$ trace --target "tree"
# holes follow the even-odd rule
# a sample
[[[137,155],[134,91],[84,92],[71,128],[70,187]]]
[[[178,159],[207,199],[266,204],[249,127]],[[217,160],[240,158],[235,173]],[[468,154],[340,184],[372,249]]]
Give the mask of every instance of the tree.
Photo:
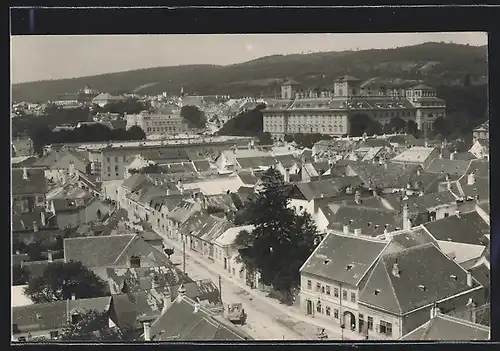
[[[44,259],[44,256],[42,255],[43,249],[44,251],[42,241],[38,239],[33,242],[28,244],[26,249],[26,253],[28,256],[30,261],[40,261]]]
[[[218,132],[219,135],[228,135],[235,136],[233,135],[246,136],[256,136],[263,131],[263,119],[262,110],[267,106],[264,104],[259,104],[255,109],[241,112],[238,115],[226,122]]]
[[[172,255],[176,252],[175,251],[173,248],[164,248],[164,252],[168,257],[169,261],[171,256]]]
[[[35,303],[43,303],[69,299],[73,294],[78,298],[87,298],[105,296],[106,286],[104,282],[92,271],[88,269],[80,262],[71,261],[69,262],[55,262],[47,266],[41,276],[32,278],[25,290],[25,294],[29,296]]]
[[[146,139],[146,135],[142,128],[138,126],[133,126],[127,131],[128,133],[129,140],[142,140]]]
[[[289,297],[294,288],[298,287],[300,278],[299,271],[300,267],[313,251],[317,230],[309,214],[296,215],[292,209],[288,207],[289,201],[285,188],[282,175],[273,168],[269,168],[262,176],[262,187],[255,200],[246,207],[248,223],[256,226],[252,232],[242,231],[237,235],[234,245],[239,251],[239,260],[244,263],[249,272],[257,270],[261,273],[263,284],[271,285],[277,290],[283,292],[285,296]]]
[[[293,142],[294,140],[293,135],[288,135],[290,134],[286,135],[285,134],[284,141],[289,142]]]
[[[30,279],[30,272],[25,268],[27,267],[23,267],[20,265],[14,265],[13,268],[13,285],[24,285],[28,283]]]
[[[261,145],[271,145],[273,144],[273,140],[271,134],[268,132],[264,132],[259,134],[259,139],[258,144]]]
[[[412,120],[408,120],[406,124],[406,133],[409,134],[416,136],[418,133],[418,126],[416,122]]]
[[[395,133],[401,132],[404,131],[407,125],[406,121],[403,119],[399,117],[392,117],[388,124],[390,129],[390,132]]]
[[[365,133],[368,135],[381,134],[382,130],[382,125],[378,122],[374,120],[366,114],[362,113],[354,113],[349,115],[350,135],[356,137],[360,137]]]
[[[94,310],[88,310],[74,322],[70,322],[63,330],[61,334],[60,339],[64,341],[129,341],[135,340],[137,335],[132,328],[126,328],[120,329],[116,327],[112,328],[109,327],[109,317],[107,312],[102,312]]]
[[[449,127],[450,127],[446,122],[444,118],[440,116],[435,119],[433,123],[433,130],[442,135],[445,136],[449,135]]]
[[[194,106],[186,105],[188,106],[183,106],[181,109],[181,115],[188,124],[189,127],[194,128],[205,128],[207,123],[207,120],[205,115],[204,112],[199,110],[198,107]]]

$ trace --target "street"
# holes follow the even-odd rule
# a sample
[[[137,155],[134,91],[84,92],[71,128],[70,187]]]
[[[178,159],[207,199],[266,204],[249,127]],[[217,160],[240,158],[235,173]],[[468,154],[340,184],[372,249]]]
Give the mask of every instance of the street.
[[[223,304],[234,303],[242,303],[247,315],[247,322],[242,328],[256,340],[316,340],[319,326],[325,328],[330,340],[341,340],[340,331],[333,331],[319,323],[314,324],[304,321],[307,317],[300,318],[300,313],[296,307],[282,305],[279,301],[266,297],[267,293],[251,289],[234,280],[221,269],[215,266],[205,258],[201,257],[196,253],[186,249],[186,272],[193,280],[204,279],[210,279],[217,285],[220,273]],[[182,269],[183,256],[181,244],[174,241],[159,233],[163,237],[166,246],[175,248],[175,252],[171,257],[172,262]],[[352,339],[347,337],[343,339]]]

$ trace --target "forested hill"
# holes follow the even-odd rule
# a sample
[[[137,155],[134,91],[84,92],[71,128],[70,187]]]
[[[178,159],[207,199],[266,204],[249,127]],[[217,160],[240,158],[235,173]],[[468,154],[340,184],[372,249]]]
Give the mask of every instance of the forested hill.
[[[466,79],[476,83],[484,82],[487,74],[487,46],[480,47],[445,43],[426,43],[419,45],[392,49],[314,53],[308,54],[274,55],[239,64],[225,66],[207,65],[193,65],[153,68],[70,79],[24,83],[13,85],[13,101],[43,101],[56,99],[58,94],[75,92],[87,85],[101,92],[118,93],[135,91],[146,94],[158,94],[162,92],[177,93],[182,85],[188,94],[229,94],[235,96],[263,94],[273,94],[284,78],[292,78],[307,86],[331,86],[334,79],[345,74],[353,75],[361,79],[368,79],[373,77],[423,80],[430,85],[449,85],[460,84]]]

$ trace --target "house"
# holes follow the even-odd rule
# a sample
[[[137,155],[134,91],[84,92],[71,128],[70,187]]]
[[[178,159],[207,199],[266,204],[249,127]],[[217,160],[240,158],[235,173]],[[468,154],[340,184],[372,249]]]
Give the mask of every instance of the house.
[[[467,171],[469,167],[470,162],[463,160],[458,160],[442,159],[438,158],[433,160],[425,170],[425,171],[429,173],[440,174],[447,174],[452,180],[456,180],[463,176]]]
[[[483,254],[489,242],[490,226],[481,217],[476,211],[467,213],[458,213],[458,215],[453,215],[423,225],[427,232],[437,240],[440,249],[446,254],[453,258],[457,263],[462,264],[472,260],[477,261]]]
[[[239,328],[233,325],[222,317],[215,315],[196,301],[181,293],[172,304],[162,312],[161,316],[152,323],[144,322],[144,332],[143,337],[145,341],[154,341],[187,340],[191,341],[196,340],[249,340],[251,338]]]
[[[226,271],[237,279],[237,278],[245,280],[246,276],[245,267],[236,259],[239,254],[232,247],[236,238],[241,231],[246,231],[250,232],[254,229],[254,225],[248,225],[244,226],[234,226],[229,228],[219,236],[213,240],[214,248],[214,259],[215,263],[221,266]]]
[[[12,218],[12,233],[17,234],[31,232],[37,235],[41,232],[48,231],[52,231],[57,228],[55,218],[49,214],[43,209],[36,209],[32,212],[18,213],[13,213]],[[12,236],[16,238],[16,235]]]
[[[247,157],[240,157],[236,158],[236,165],[237,169],[250,170],[265,170],[275,165],[276,163],[274,156],[268,155],[270,156]]]
[[[106,281],[109,285],[109,290],[112,295],[127,293],[134,293],[146,290],[177,286],[193,282],[193,280],[174,266],[159,266],[155,267],[123,268],[106,268]]]
[[[490,340],[490,328],[485,326],[462,319],[443,314],[436,310],[428,322],[424,323],[419,327],[399,339],[405,341],[435,341],[439,340],[446,341],[456,341],[461,340],[465,341],[486,340]]]
[[[41,167],[45,169],[45,176],[50,182],[57,183],[65,183],[68,179],[74,175],[76,170],[77,170],[84,174],[90,173],[90,160],[81,152],[70,150],[62,150],[60,151],[54,151],[37,160],[34,165],[37,167]]]
[[[111,205],[102,201],[102,200],[96,197],[87,196],[82,198],[68,199],[63,199],[57,198],[51,200],[49,206],[51,212],[55,215],[57,223],[59,229],[72,228],[77,227],[83,224],[94,222],[101,221],[112,211]]]
[[[366,276],[386,247],[388,243],[377,240],[341,234],[331,233],[326,236],[300,268],[301,281],[300,298],[300,309],[305,314],[341,326],[341,325],[358,330],[357,325],[357,319],[359,315],[358,299],[366,281]],[[361,323],[359,330],[364,330]]]
[[[92,101],[93,104],[97,104],[101,107],[103,107],[111,103],[114,103],[123,101],[124,99],[123,97],[115,96],[110,95],[112,94],[106,93],[101,93],[93,98]]]
[[[228,193],[237,192],[240,187],[244,185],[240,178],[236,175],[232,176],[226,177],[219,177],[211,179],[182,184],[184,190],[188,190],[199,189],[200,192],[206,195],[212,195]]]
[[[489,141],[489,121],[486,121],[474,129],[473,130],[473,143],[475,143],[478,141]]]
[[[359,295],[359,312],[362,316],[363,324],[370,339],[398,339],[425,323],[429,320],[431,309],[438,307],[444,314],[470,304],[469,299],[475,300],[483,295],[483,287],[474,279],[472,275],[448,257],[432,243],[428,243],[381,255],[367,278],[364,286]],[[363,318],[367,318],[366,325]]]
[[[456,196],[450,190],[446,191],[419,196],[413,196],[409,197],[402,194],[393,194],[384,196],[382,200],[389,207],[398,210],[406,205],[408,208],[409,219],[413,226],[444,218],[450,215],[454,215],[458,208]]]
[[[174,195],[165,195],[155,196],[151,198],[148,205],[151,207],[149,224],[153,227],[153,229],[161,233],[167,233],[168,229],[168,223],[169,221],[168,216],[172,210],[182,202],[183,196],[179,194]]]
[[[87,311],[94,310],[100,312],[108,312],[110,307],[111,297],[99,297],[95,298],[59,301],[48,303],[34,304],[23,306],[12,307],[12,315],[13,337],[16,341],[28,342],[40,338],[51,340],[57,340],[63,329],[70,323],[74,323]]]
[[[67,238],[64,241],[64,257],[66,262],[72,261],[79,261],[88,268],[112,267],[121,268],[128,268],[168,266],[172,264],[164,253],[147,244],[139,235],[131,234],[118,235],[91,237]]]
[[[12,169],[12,207],[14,213],[19,213],[32,212],[37,208],[45,208],[45,197],[47,190],[47,183],[45,178],[43,169],[37,168],[25,168],[16,168]]]
[[[163,238],[158,234],[155,232],[151,230],[143,230],[138,233],[139,236],[147,243],[158,250],[159,251],[163,251],[164,246],[163,242]]]
[[[345,174],[348,176],[358,176],[367,188],[380,190],[385,193],[391,193],[396,191],[405,190],[413,183],[415,178],[420,175],[423,170],[421,166],[417,164],[411,164],[390,162],[386,162],[382,164],[372,163],[350,162],[345,167]]]
[[[208,257],[209,259],[214,260],[214,247],[213,240],[215,239],[223,233],[229,228],[233,226],[225,217],[223,218],[201,212],[197,212],[190,217],[179,229],[181,234],[184,236],[187,245],[190,249]]]
[[[194,214],[201,211],[201,206],[199,202],[193,201],[189,199],[181,201],[177,206],[172,209],[167,216],[167,236],[175,240],[180,241],[184,239],[184,235],[180,232],[179,228]]]
[[[303,163],[300,173],[301,177],[301,180],[305,182],[317,180],[333,167],[335,166],[326,162],[310,162],[306,163]]]
[[[416,164],[426,168],[434,159],[439,157],[440,152],[438,148],[424,147],[419,147],[415,146],[410,148],[390,160],[394,163],[411,164]]]

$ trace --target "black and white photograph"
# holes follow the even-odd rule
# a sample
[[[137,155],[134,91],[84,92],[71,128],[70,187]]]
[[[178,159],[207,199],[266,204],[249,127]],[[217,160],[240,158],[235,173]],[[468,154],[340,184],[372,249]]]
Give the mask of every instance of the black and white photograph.
[[[490,340],[490,196],[488,78],[488,34],[484,32],[397,32],[389,33],[190,34],[136,35],[11,35],[11,287],[12,343],[116,342],[263,341],[481,341]]]

